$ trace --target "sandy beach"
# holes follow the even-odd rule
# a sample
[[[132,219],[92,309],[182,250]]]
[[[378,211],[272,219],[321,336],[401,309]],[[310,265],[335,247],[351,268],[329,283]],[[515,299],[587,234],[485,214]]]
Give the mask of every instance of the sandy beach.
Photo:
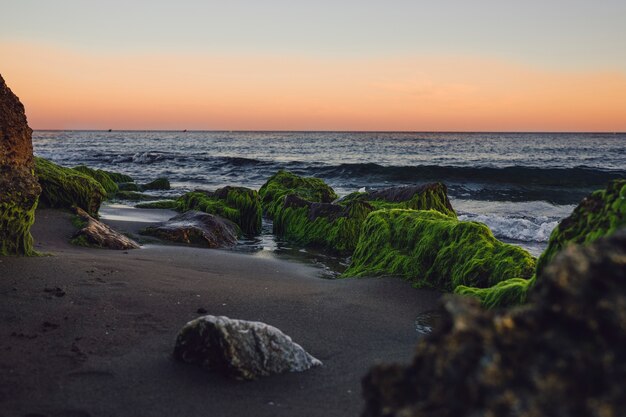
[[[94,416],[217,416],[240,415],[356,416],[362,411],[361,378],[376,362],[408,362],[419,336],[414,326],[417,314],[436,308],[438,292],[415,290],[407,283],[394,278],[328,280],[320,278],[319,270],[310,266],[273,258],[216,250],[151,244],[130,252],[74,247],[67,242],[74,229],[68,212],[39,209],[32,232],[38,252],[49,255],[34,258],[5,257],[0,260],[0,351],[0,401],[3,405],[0,416]],[[272,376],[252,382],[239,382],[174,361],[171,355],[178,330],[188,321],[199,316],[198,309],[204,309],[210,314],[264,322],[278,327],[325,364],[307,372]],[[122,215],[104,220],[121,231],[134,231],[148,224],[129,221]],[[151,211],[154,221],[159,219],[159,211]]]

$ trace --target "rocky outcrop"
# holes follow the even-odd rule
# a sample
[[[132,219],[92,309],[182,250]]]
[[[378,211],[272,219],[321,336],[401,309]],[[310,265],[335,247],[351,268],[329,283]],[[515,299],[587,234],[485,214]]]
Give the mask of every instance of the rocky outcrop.
[[[32,240],[30,229],[34,221],[34,215],[41,189],[33,171],[32,129],[28,126],[24,107],[17,97],[6,85],[4,80],[0,75],[0,255],[18,254],[29,255],[33,253]]]
[[[73,235],[72,243],[82,246],[97,247],[118,250],[136,249],[140,247],[138,243],[122,234],[114,230],[107,225],[95,219],[80,208],[76,208],[75,211],[81,225],[82,226],[78,232]]]
[[[145,228],[141,233],[147,235],[174,242],[204,246],[211,248],[217,248],[234,246],[237,242],[239,233],[239,227],[234,223],[221,217],[198,211],[188,211],[169,220],[161,224]]]
[[[35,157],[35,168],[42,190],[40,202],[43,207],[72,209],[75,207],[80,207],[92,216],[97,216],[100,205],[107,195],[106,191],[101,184],[90,176],[74,169],[60,166],[42,158]]]
[[[533,275],[535,267],[535,259],[526,251],[520,247],[504,243],[497,240],[487,226],[481,223],[460,221],[455,218],[433,210],[427,211],[393,209],[375,211],[368,216],[362,228],[358,245],[352,257],[351,264],[343,276],[376,276],[395,275],[411,281],[415,286],[435,288],[452,292],[459,284],[481,288],[489,287],[509,278],[529,278]]]
[[[529,305],[498,312],[482,310],[476,301],[469,298],[445,298],[443,322],[430,335],[419,342],[413,362],[410,366],[388,365],[374,367],[363,380],[363,391],[366,402],[365,416],[417,416],[440,417],[486,416],[623,416],[626,404],[623,382],[626,378],[626,295],[626,232],[622,231],[588,246],[569,246],[545,268],[530,296]]]
[[[287,171],[281,170],[268,179],[268,180],[259,190],[259,194],[265,215],[272,220],[282,207],[286,196],[291,194],[311,202],[330,203],[338,197],[334,190],[321,179],[310,177],[302,177]]]
[[[171,186],[169,180],[166,178],[158,178],[146,184],[144,184],[140,186],[142,190],[170,190]]]
[[[175,358],[184,362],[198,365],[207,370],[219,372],[238,379],[254,379],[258,377],[287,372],[301,372],[322,364],[286,335],[278,329],[264,323],[230,319],[226,317],[208,315],[191,321],[184,326],[177,337],[174,353]]]
[[[220,216],[232,221],[238,225],[245,236],[254,236],[260,233],[262,225],[262,212],[261,203],[257,191],[243,187],[237,187],[227,186],[213,191],[207,191],[199,190],[187,193],[179,198],[177,209],[181,211],[196,210],[211,214]]]

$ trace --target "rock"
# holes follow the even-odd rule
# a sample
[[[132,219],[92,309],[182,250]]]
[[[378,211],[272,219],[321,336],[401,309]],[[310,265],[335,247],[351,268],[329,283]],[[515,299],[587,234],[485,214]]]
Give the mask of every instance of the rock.
[[[71,168],[62,167],[42,158],[35,157],[35,170],[38,177],[42,190],[40,201],[40,205],[46,207],[71,209],[75,207],[79,207],[86,211],[90,216],[97,216],[100,205],[107,195],[106,191],[99,182],[95,180],[90,176]]]
[[[621,416],[626,408],[626,395],[623,383],[626,378],[626,244],[626,230],[609,237],[600,239],[590,246],[569,246],[546,267],[538,280],[527,305],[502,311],[485,311],[471,298],[455,297],[445,298],[443,323],[419,342],[413,362],[409,366],[385,365],[374,367],[362,381],[366,406],[363,416],[418,416],[441,417],[486,416]]]
[[[72,243],[82,246],[91,246],[119,250],[136,249],[140,247],[138,243],[111,228],[107,225],[95,219],[80,208],[76,208],[76,215],[84,222],[84,226],[78,232],[73,235]]]
[[[246,236],[254,236],[260,233],[262,225],[262,209],[260,200],[257,191],[243,187],[236,187],[226,186],[213,192],[199,190],[185,194],[177,200],[177,209],[181,211],[196,210],[205,212],[210,214],[217,215],[232,221],[238,225]]]
[[[208,315],[196,319],[186,324],[179,333],[174,351],[174,357],[184,362],[198,365],[209,371],[216,371],[240,379],[254,379],[258,377],[287,372],[301,372],[322,364],[278,329],[264,323],[231,319],[223,316],[214,316]]]
[[[115,199],[119,200],[136,201],[144,201],[155,200],[155,197],[140,192],[128,191],[123,191],[119,190],[115,195]]]
[[[434,210],[452,217],[456,217],[456,214],[447,196],[447,187],[442,183],[430,183],[421,185],[403,186],[392,187],[368,192],[362,191],[350,194],[341,199],[339,203],[346,203],[350,201],[362,201],[367,202],[377,209],[388,209],[395,208],[421,210]]]
[[[0,75],[0,255],[18,254],[23,255],[30,255],[34,253],[30,229],[34,221],[36,208],[41,189],[36,177],[33,173],[34,166],[32,144],[32,131],[28,125],[24,107],[17,97],[6,85],[4,80]]]
[[[141,190],[140,188],[136,183],[132,182],[126,182],[122,183],[117,183],[119,191],[127,191],[140,192]]]
[[[310,202],[329,203],[337,199],[337,193],[321,179],[309,177],[301,177],[287,171],[281,170],[270,178],[259,190],[259,194],[265,214],[272,220],[283,205],[285,196],[292,194]]]
[[[177,216],[161,224],[145,228],[141,233],[178,243],[194,244],[216,248],[233,246],[237,243],[239,232],[239,228],[235,223],[217,216],[197,211],[189,211]]]
[[[84,165],[74,167],[75,171],[76,170],[91,177],[100,183],[107,193],[108,196],[114,195],[119,189],[118,185],[115,182],[106,171],[93,169],[88,167]]]
[[[433,210],[427,211],[393,209],[375,211],[368,216],[362,228],[358,245],[352,257],[351,263],[343,276],[399,276],[412,282],[415,286],[434,288],[451,292],[458,286],[463,285],[481,288],[489,287],[509,278],[531,278],[535,268],[535,259],[525,250],[517,246],[504,243],[497,240],[487,226],[481,223],[460,221],[455,218]]]
[[[585,198],[581,202],[568,217],[561,221],[551,234],[548,246],[539,259],[537,269],[538,274],[549,263],[560,250],[571,244],[590,243],[601,237],[608,236],[620,228],[626,227],[626,179],[618,179],[610,182],[605,190],[597,190]]]
[[[135,208],[150,209],[164,209],[177,210],[179,209],[179,205],[178,201],[174,200],[160,200],[156,201],[142,203],[135,204]]]
[[[133,183],[134,179],[128,175],[115,172],[108,171],[104,171],[114,182],[118,184],[123,183]]]
[[[166,178],[157,178],[151,182],[143,185],[141,187],[142,190],[168,190],[171,188],[169,180]]]

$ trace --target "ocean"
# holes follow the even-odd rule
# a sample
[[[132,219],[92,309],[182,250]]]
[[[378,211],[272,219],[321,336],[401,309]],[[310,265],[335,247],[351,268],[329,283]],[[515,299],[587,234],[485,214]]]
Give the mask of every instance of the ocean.
[[[447,185],[452,204],[461,219],[479,221],[489,226],[498,239],[522,246],[537,256],[546,246],[551,230],[591,191],[604,187],[611,178],[626,178],[626,134],[568,133],[455,133],[319,132],[112,131],[34,131],[33,136],[34,154],[65,166],[85,165],[127,174],[144,183],[162,175],[169,178],[173,188],[162,196],[174,197],[194,189],[213,189],[227,185],[238,185],[258,189],[276,170],[287,169],[297,174],[322,178],[342,196],[365,187],[371,189],[439,181]],[[288,246],[269,237],[271,226],[257,241],[244,243],[243,248],[277,251]]]

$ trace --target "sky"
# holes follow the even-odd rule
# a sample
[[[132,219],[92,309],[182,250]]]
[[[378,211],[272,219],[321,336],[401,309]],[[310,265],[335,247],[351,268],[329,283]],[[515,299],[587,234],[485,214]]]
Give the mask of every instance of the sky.
[[[626,131],[626,0],[485,1],[324,0],[310,1],[179,1],[0,0],[0,73],[26,106],[30,126],[36,129],[341,130],[460,131]]]

